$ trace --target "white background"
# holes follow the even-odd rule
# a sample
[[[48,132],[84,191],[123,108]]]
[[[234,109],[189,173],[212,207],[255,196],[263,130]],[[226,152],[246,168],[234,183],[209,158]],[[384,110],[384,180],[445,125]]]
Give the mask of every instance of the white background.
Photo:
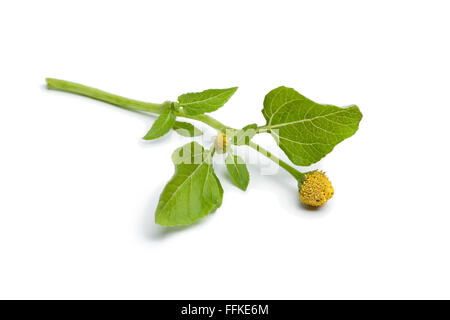
[[[450,271],[449,151],[450,10],[448,1],[75,1],[2,1],[0,9],[0,298],[253,298],[345,298],[450,298]],[[341,105],[357,104],[364,115],[359,131],[314,167],[325,169],[335,187],[335,196],[322,210],[305,210],[298,201],[295,181],[285,172],[262,176],[258,165],[250,165],[251,183],[245,194],[231,184],[222,165],[216,167],[225,191],[222,208],[191,227],[172,230],[154,225],[154,213],[161,190],[173,173],[170,152],[190,139],[174,135],[149,143],[141,140],[155,118],[136,114],[85,98],[44,89],[45,76],[75,81],[141,100],[160,102],[186,92],[239,85],[240,89],[226,106],[213,115],[236,128],[254,122],[265,124],[260,112],[265,93],[280,85],[290,86],[317,102]],[[257,136],[256,141],[273,150],[277,148],[270,136]]]

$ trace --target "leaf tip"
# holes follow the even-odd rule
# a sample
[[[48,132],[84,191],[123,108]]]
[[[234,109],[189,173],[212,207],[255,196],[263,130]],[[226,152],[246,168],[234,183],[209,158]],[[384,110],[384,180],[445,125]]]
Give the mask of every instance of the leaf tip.
[[[248,184],[244,186],[238,186],[239,189],[245,192],[247,190],[248,186]]]
[[[346,108],[355,110],[355,112],[358,116],[358,119],[360,122],[363,117],[363,115],[360,109],[357,105],[353,104],[346,107]]]

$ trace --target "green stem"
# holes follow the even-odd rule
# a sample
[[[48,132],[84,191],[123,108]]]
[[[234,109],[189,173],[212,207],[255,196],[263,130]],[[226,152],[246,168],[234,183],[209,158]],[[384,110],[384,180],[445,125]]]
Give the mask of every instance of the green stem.
[[[198,115],[190,115],[186,114],[181,110],[177,112],[176,113],[177,116],[195,120],[202,122],[217,130],[221,132],[225,132],[226,129],[232,129],[232,128],[209,116],[204,114]]]
[[[72,93],[84,96],[120,107],[128,110],[155,113],[160,114],[164,108],[165,103],[160,104],[145,102],[127,98],[84,85],[59,79],[47,78],[46,80],[48,89]],[[200,121],[214,128],[219,131],[223,131],[229,127],[215,119],[205,114],[197,115],[188,115],[181,110],[176,112],[176,116]]]
[[[128,110],[150,112],[160,114],[163,108],[163,104],[149,103],[127,98],[113,94],[94,88],[80,84],[63,80],[48,78],[46,80],[48,89],[62,91],[76,94],[84,96],[120,107]]]
[[[256,133],[258,134],[262,133],[266,133],[270,131],[270,129],[267,129],[265,126],[261,126],[256,128]]]
[[[47,78],[46,80],[48,88],[49,89],[77,94],[114,105],[128,110],[160,114],[169,102],[159,104],[146,102],[127,98],[84,85],[59,79]],[[225,132],[226,129],[234,129],[209,116],[204,114],[198,115],[188,115],[181,110],[176,112],[176,116],[200,121],[221,132]],[[252,142],[247,145],[256,150],[276,163],[289,172],[297,180],[302,177],[305,175],[285,162],[275,156],[260,146]],[[267,129],[262,127],[258,129]]]
[[[291,174],[296,180],[299,180],[300,178],[304,178],[305,175],[274,155],[270,152],[259,145],[250,141],[248,145],[250,147],[254,149],[271,160],[276,163]]]

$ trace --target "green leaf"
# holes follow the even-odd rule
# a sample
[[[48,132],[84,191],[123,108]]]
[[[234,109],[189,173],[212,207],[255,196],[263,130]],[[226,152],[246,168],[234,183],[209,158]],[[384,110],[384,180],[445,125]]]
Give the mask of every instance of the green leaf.
[[[173,129],[179,134],[186,137],[194,137],[199,136],[203,134],[203,132],[190,123],[185,122],[175,121],[174,126],[173,124]]]
[[[211,164],[209,167],[208,165],[208,171],[207,176],[205,180],[205,184],[202,195],[204,200],[212,204],[216,204],[216,207],[220,207],[222,203],[223,191],[221,184],[214,172],[213,167]]]
[[[179,106],[182,107],[187,114],[194,115],[203,114],[203,113],[215,111],[224,105],[236,91],[237,87],[225,89],[211,89],[200,92],[194,93],[187,93],[179,96],[178,98]]]
[[[239,188],[244,191],[247,189],[249,182],[249,173],[246,165],[243,159],[237,155],[233,155],[229,153],[225,161],[228,172],[234,184]]]
[[[357,106],[353,105],[343,108],[335,106],[315,103],[294,90],[286,87],[280,87],[273,90],[266,95],[262,112],[267,121],[266,126],[259,128],[269,131],[277,141],[279,145],[293,163],[297,165],[306,166],[310,165],[318,161],[331,151],[338,143],[351,136],[357,131],[362,115]]]
[[[156,223],[165,226],[187,225],[207,215],[219,207],[222,203],[223,191],[222,187],[218,179],[213,170],[210,152],[204,150],[202,146],[195,142],[191,142],[175,150],[172,156],[175,166],[175,174],[167,184],[161,194],[155,215],[155,219]]]
[[[257,124],[251,124],[244,127],[240,130],[239,130],[233,135],[231,140],[232,144],[237,145],[241,145],[248,144],[257,132],[256,133]]]
[[[173,126],[175,122],[176,116],[172,108],[166,108],[156,120],[153,124],[151,128],[148,132],[143,138],[145,140],[152,140],[160,137],[166,134]]]

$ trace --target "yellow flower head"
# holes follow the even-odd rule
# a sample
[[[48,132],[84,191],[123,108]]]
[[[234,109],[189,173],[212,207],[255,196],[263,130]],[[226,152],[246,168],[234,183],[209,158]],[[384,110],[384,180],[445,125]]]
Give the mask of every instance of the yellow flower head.
[[[331,183],[327,177],[323,172],[319,171],[312,171],[314,172],[307,173],[305,178],[299,187],[299,196],[302,202],[307,205],[317,207],[322,206],[334,195],[334,190]]]

